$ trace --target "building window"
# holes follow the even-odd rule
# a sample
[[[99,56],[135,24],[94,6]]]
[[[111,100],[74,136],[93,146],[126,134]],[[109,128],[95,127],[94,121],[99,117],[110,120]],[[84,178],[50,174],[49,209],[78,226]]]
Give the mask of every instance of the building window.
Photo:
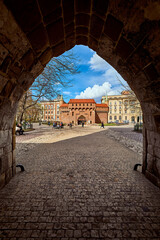
[[[47,110],[46,113],[47,115]]]
[[[116,105],[117,104],[115,100],[114,104]]]
[[[81,104],[78,105],[81,106]]]
[[[112,109],[112,106],[110,106],[110,109]]]
[[[127,120],[127,116],[125,116],[125,120]]]
[[[135,110],[131,110],[131,113],[135,113]]]
[[[48,105],[48,109],[50,109],[50,105]]]
[[[118,111],[116,110],[115,108],[114,112]]]
[[[73,106],[74,106],[73,102],[72,105]]]
[[[82,105],[85,106],[85,104]]]
[[[88,102],[87,105],[88,107]]]
[[[110,111],[110,114],[112,114],[112,111]]]
[[[51,109],[53,109],[53,105],[51,105]]]
[[[77,104],[76,105],[77,107]]]
[[[92,116],[92,112],[90,112],[90,116]]]
[[[112,116],[110,116],[110,120],[112,120]]]
[[[135,104],[135,101],[130,101],[130,104]]]
[[[119,116],[119,120],[121,120],[121,116]]]
[[[121,114],[121,111],[119,111],[119,114]]]
[[[51,111],[51,114],[53,114],[53,111]]]
[[[59,116],[57,116],[57,120],[59,120]]]
[[[47,105],[45,105],[45,109],[47,109]]]
[[[48,119],[50,119],[50,116],[48,116]]]
[[[121,109],[121,106],[118,108]]]
[[[74,116],[74,112],[72,112],[72,116]]]
[[[72,124],[74,124],[74,121],[72,121]]]
[[[125,110],[125,113],[127,113],[127,110]]]
[[[135,117],[133,115],[131,118],[132,123],[133,122],[135,122]]]
[[[50,111],[48,111],[48,114],[50,114]]]
[[[59,114],[59,111],[57,111],[57,114]]]
[[[114,116],[114,120],[117,120],[117,116]]]
[[[90,124],[92,124],[92,121],[90,121]]]
[[[121,105],[121,101],[119,101],[120,106]]]
[[[51,119],[53,119],[53,116],[51,116]]]

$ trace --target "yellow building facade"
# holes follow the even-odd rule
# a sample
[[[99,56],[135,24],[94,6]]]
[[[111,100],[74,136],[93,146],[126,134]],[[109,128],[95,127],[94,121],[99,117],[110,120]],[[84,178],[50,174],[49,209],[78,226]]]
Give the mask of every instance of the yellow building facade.
[[[101,100],[102,103],[107,103],[109,107],[108,120],[109,123],[113,122],[120,123],[135,123],[137,122],[142,123],[142,112],[140,104],[135,95],[131,93],[128,91],[122,91],[121,95],[115,95],[107,96],[103,96]]]

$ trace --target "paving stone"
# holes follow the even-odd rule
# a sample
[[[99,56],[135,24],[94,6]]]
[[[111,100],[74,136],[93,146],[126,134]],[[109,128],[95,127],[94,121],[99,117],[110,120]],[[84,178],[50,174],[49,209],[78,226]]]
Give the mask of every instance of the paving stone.
[[[160,239],[160,234],[159,230],[160,226],[160,193],[159,189],[146,179],[140,171],[133,171],[133,165],[141,160],[141,155],[131,150],[125,145],[111,137],[107,129],[91,134],[90,129],[73,128],[72,133],[86,131],[88,135],[76,137],[70,139],[57,142],[50,142],[51,138],[58,138],[58,134],[62,134],[65,132],[51,132],[51,128],[43,128],[45,129],[29,133],[31,135],[17,136],[17,161],[25,166],[25,172],[17,174],[0,192],[0,238],[6,240],[35,239],[39,240],[44,239],[48,240],[55,239],[63,240],[90,239],[156,239]],[[132,136],[131,131],[119,128],[115,130],[111,130],[116,136],[117,132],[126,138],[133,140],[138,138]],[[49,142],[44,144],[44,139]],[[63,131],[71,131],[67,129]]]

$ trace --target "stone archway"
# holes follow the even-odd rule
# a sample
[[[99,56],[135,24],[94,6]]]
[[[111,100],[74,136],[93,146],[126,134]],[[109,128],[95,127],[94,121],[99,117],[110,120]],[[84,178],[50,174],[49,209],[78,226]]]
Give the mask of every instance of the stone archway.
[[[160,78],[160,44],[160,30],[159,25],[160,15],[159,11],[160,7],[159,1],[132,1],[118,0],[114,1],[108,0],[58,0],[52,1],[36,0],[25,1],[15,0],[5,0],[0,2],[0,187],[8,182],[15,173],[15,145],[12,133],[13,124],[18,102],[24,92],[30,87],[34,80],[43,70],[52,57],[57,56],[70,49],[77,44],[87,45],[113,66],[129,84],[136,94],[142,106],[144,117],[144,142],[143,165],[143,173],[152,181],[160,187]]]
[[[82,124],[83,122],[85,125],[86,121],[86,118],[82,115],[78,117],[78,125]]]

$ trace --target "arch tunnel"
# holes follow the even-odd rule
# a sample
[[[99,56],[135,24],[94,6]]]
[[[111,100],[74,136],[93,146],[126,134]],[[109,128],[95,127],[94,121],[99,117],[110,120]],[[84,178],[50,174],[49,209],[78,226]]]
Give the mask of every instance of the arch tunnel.
[[[43,70],[52,57],[56,57],[78,44],[86,45],[95,51],[101,57],[115,68],[127,82],[135,93],[141,104],[143,112],[144,121],[143,134],[144,138],[143,147],[143,172],[148,179],[158,186],[160,186],[160,26],[160,1],[132,1],[118,0],[114,1],[108,0],[44,0],[31,0],[27,1],[13,0],[0,1],[0,187],[3,187],[15,174],[15,138],[13,129],[13,125],[18,103],[24,92],[30,87],[34,80]]]

